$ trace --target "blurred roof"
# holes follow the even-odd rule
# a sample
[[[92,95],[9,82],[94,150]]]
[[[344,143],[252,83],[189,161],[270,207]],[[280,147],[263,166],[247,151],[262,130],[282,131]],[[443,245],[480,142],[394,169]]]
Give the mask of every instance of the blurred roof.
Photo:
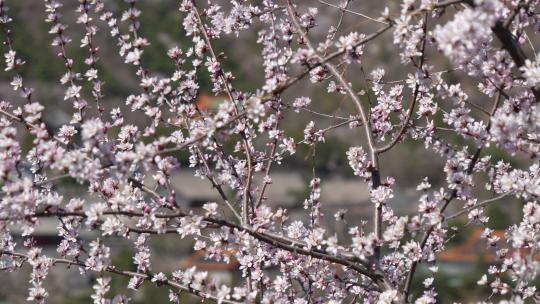
[[[443,262],[460,263],[472,263],[476,262],[480,259],[482,259],[493,264],[496,260],[495,248],[487,246],[487,242],[481,236],[484,228],[476,227],[468,238],[462,244],[439,253],[439,260]],[[504,239],[504,230],[494,230],[493,235]],[[535,255],[535,260],[540,260],[540,252]]]
[[[218,262],[210,260],[205,258],[205,253],[201,250],[197,250],[199,251],[194,251],[191,255],[187,257],[180,262],[181,267],[184,268],[197,267],[197,270],[204,271],[212,271],[231,270],[235,270],[239,268],[239,263],[230,251],[225,254],[230,256],[230,260],[228,263],[224,262]]]
[[[223,95],[213,96],[206,93],[202,93],[198,98],[197,101],[197,105],[199,109],[204,110],[216,110],[218,109],[220,104],[228,99],[228,97]]]

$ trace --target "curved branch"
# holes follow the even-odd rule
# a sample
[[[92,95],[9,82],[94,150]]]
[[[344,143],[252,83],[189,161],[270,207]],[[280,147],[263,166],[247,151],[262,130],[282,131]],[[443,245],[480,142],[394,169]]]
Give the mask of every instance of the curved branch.
[[[207,299],[218,300],[217,297],[207,293],[179,283],[172,280],[166,279],[168,280],[159,283],[159,284],[168,286],[173,287],[181,291],[187,292],[197,296],[203,299]],[[129,277],[137,277],[146,281],[151,281],[154,275],[150,273],[140,273],[121,269],[114,266],[108,266],[105,271],[111,273]],[[60,258],[48,258],[52,260],[53,264],[61,264],[74,265],[86,268],[86,265],[80,261]],[[0,256],[5,255],[26,259],[30,259],[29,255],[23,253],[6,251],[0,251]],[[219,300],[223,303],[232,304],[238,304],[243,302],[234,301],[223,299]]]
[[[203,220],[207,223],[215,225],[218,227],[227,227],[248,233],[253,237],[265,243],[287,251],[316,258],[341,265],[354,270],[369,278],[374,282],[388,284],[381,275],[370,270],[369,265],[365,264],[353,256],[334,256],[317,249],[305,249],[303,243],[270,232],[260,231],[256,228],[248,227],[221,219],[209,217],[204,217]],[[88,216],[83,212],[48,211],[46,210],[27,216],[28,217],[78,217],[85,218]],[[141,212],[106,210],[101,215],[118,215],[132,217],[143,217],[148,215]],[[183,212],[179,211],[174,213],[160,213],[153,215],[157,218],[172,219],[190,216]],[[157,230],[133,228],[129,228],[131,232],[158,234]],[[10,218],[0,218],[0,221],[12,221],[18,219]],[[167,233],[175,233],[177,230],[167,230]],[[356,264],[360,261],[360,265]]]

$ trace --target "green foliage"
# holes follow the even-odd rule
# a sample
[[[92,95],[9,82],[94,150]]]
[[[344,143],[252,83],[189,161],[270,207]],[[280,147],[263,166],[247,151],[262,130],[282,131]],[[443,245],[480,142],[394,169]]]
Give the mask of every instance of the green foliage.
[[[487,208],[487,215],[489,219],[488,227],[492,229],[507,229],[512,223],[512,218],[508,212],[510,208],[515,208],[521,205],[515,202],[509,201],[504,201],[505,205],[504,209],[499,205],[493,204]]]
[[[91,298],[91,293],[89,292],[74,296],[69,296],[65,297],[61,303],[62,304],[92,304],[93,302]]]
[[[132,257],[134,254],[133,250],[124,248],[112,257],[112,264],[116,266],[121,269],[132,271],[136,271],[136,268],[132,261]],[[110,288],[111,286],[110,294],[121,294],[125,293],[129,279],[128,277],[116,275],[111,278]]]
[[[309,186],[309,181],[307,181],[303,184],[306,185],[301,189],[290,189],[288,192],[291,197],[292,197],[294,202],[295,202],[295,206],[293,206],[298,208],[303,206],[302,205],[305,199],[308,198],[311,192],[311,188]]]
[[[489,287],[477,285],[477,282],[487,270],[488,265],[483,259],[479,258],[477,262],[471,265],[463,264],[445,264],[447,263],[438,264],[439,270],[437,273],[433,274],[427,270],[426,266],[422,266],[418,269],[412,285],[412,292],[415,297],[419,297],[424,289],[423,281],[430,276],[435,277],[433,284],[438,293],[438,303],[470,302],[475,300],[479,301],[486,298],[490,295],[490,291]],[[454,274],[457,271],[461,273],[458,275]]]
[[[325,143],[320,145],[315,145],[315,148],[302,144],[297,147],[297,153],[293,156],[291,165],[298,167],[305,167],[306,163],[307,163],[314,167],[318,174],[327,174],[331,172],[339,172],[344,175],[352,176],[352,172],[348,166],[346,155],[349,145],[344,142],[339,138],[334,136],[325,136]],[[297,139],[303,137],[303,130],[297,129],[288,129],[286,132],[287,135]]]
[[[446,244],[447,248],[451,248],[451,247],[459,245],[465,242],[471,235],[473,231],[471,227],[466,225],[464,221],[459,219],[455,219],[448,222],[449,231],[449,235],[451,237]],[[458,233],[454,233],[454,231],[458,231]]]

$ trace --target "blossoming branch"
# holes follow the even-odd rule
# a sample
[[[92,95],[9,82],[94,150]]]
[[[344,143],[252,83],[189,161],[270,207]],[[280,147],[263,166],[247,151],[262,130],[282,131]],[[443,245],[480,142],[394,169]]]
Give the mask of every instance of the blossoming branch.
[[[44,304],[54,291],[44,288],[50,269],[68,266],[79,270],[81,276],[94,276],[93,303],[128,303],[144,282],[167,289],[171,303],[180,303],[183,292],[221,303],[432,303],[443,301],[437,289],[438,256],[459,231],[452,228],[449,220],[460,218],[483,229],[481,244],[495,249],[497,259],[477,281],[491,290],[487,302],[499,299],[514,303],[540,300],[535,282],[540,273],[540,264],[536,256],[540,243],[540,138],[540,66],[535,49],[540,23],[537,0],[403,0],[373,13],[357,11],[372,1],[235,0],[230,2],[189,0],[175,1],[180,28],[190,43],[173,46],[163,55],[174,72],[166,75],[149,69],[145,55],[154,37],[144,37],[152,25],[141,23],[141,0],[125,0],[122,5],[100,0],[79,0],[73,11],[67,1],[40,0],[50,48],[64,69],[57,79],[63,89],[63,98],[55,103],[71,116],[59,127],[50,126],[47,119],[54,109],[45,105],[23,70],[32,63],[24,54],[43,50],[19,50],[14,42],[22,36],[8,7],[17,0],[0,0],[0,27],[6,76],[15,95],[2,93],[0,109],[0,270],[15,271],[31,267],[27,300]],[[325,201],[321,192],[326,179],[306,160],[306,171],[313,172],[302,204],[303,221],[290,216],[290,209],[269,204],[274,173],[305,147],[315,152],[327,143],[330,132],[346,131],[350,140],[344,156],[357,183],[369,187],[370,217],[361,225],[347,224],[347,209],[335,213],[335,220],[345,223],[345,233],[337,235],[323,223]],[[414,213],[399,215],[392,205],[402,181],[387,174],[385,156],[410,143],[418,143],[424,151],[441,159],[442,187],[434,187],[428,176],[415,181],[418,200],[409,201]],[[193,250],[203,250],[205,258],[223,262],[237,259],[242,280],[230,286],[195,268],[175,268],[165,272],[154,271],[150,240],[165,233],[173,240],[190,239]],[[137,81],[137,89],[124,96],[120,107],[109,106],[104,89],[109,85],[102,70],[102,33]],[[235,74],[226,67],[233,49],[224,48],[221,40],[247,38],[257,45],[257,56],[243,59],[259,65],[264,81],[252,90],[241,89]],[[189,171],[209,184],[219,198],[194,209],[181,200],[173,176],[180,171]],[[485,208],[511,197],[521,203],[522,219],[506,229],[503,238],[495,235]],[[42,220],[54,219],[60,239],[55,255],[46,254],[34,237]],[[121,238],[133,245],[132,271],[113,264],[110,239]],[[197,101],[207,79],[212,94],[225,97],[215,109],[204,108]],[[111,276],[129,277],[124,294],[111,294]],[[63,197],[64,180],[70,180],[86,190],[70,198]],[[303,134],[293,134],[283,126],[286,120],[305,121]],[[427,266],[428,276],[417,290],[412,289],[421,265]],[[380,57],[391,56],[400,63],[396,74]],[[320,110],[323,103],[334,109],[339,102],[346,115]],[[297,86],[315,87],[320,94],[303,96]],[[401,153],[398,157],[403,165],[418,156]],[[361,26],[343,27],[345,17]],[[83,36],[74,36],[71,27],[83,28]],[[30,148],[25,147],[23,136],[31,136]],[[72,53],[78,47],[84,58]]]

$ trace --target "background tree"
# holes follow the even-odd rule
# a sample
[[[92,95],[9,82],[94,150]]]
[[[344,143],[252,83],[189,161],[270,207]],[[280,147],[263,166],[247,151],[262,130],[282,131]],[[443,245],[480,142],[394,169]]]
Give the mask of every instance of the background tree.
[[[437,293],[445,286],[445,276],[438,276],[438,253],[468,225],[482,226],[486,246],[496,249],[496,261],[475,279],[492,294],[486,301],[505,300],[518,303],[540,299],[535,283],[540,270],[537,254],[540,235],[540,169],[538,160],[540,121],[540,65],[535,56],[536,35],[540,24],[535,0],[404,0],[397,9],[373,2],[345,0],[338,3],[284,0],[234,1],[222,5],[190,0],[177,1],[177,19],[166,20],[183,42],[166,50],[154,44],[153,24],[140,25],[145,3],[79,0],[74,15],[58,1],[42,0],[50,46],[59,59],[54,63],[32,62],[46,46],[24,38],[8,9],[8,0],[0,0],[0,23],[5,52],[4,75],[21,98],[2,92],[6,100],[0,101],[0,269],[15,272],[27,264],[31,269],[28,301],[45,302],[51,293],[43,287],[50,269],[57,267],[77,268],[82,276],[94,276],[93,303],[128,303],[127,290],[138,290],[145,281],[168,290],[170,302],[180,302],[183,292],[222,303],[433,303],[446,300]],[[332,234],[323,223],[321,188],[329,172],[343,170],[339,160],[326,167],[333,151],[339,151],[359,185],[369,184],[372,216],[364,225],[346,225],[346,234]],[[203,250],[209,259],[220,261],[238,260],[243,279],[235,285],[220,284],[196,268],[154,272],[149,242],[163,233],[190,240],[194,250]],[[274,170],[295,163],[311,173],[303,206],[306,221],[289,219],[289,210],[267,205]],[[191,208],[180,201],[172,177],[176,171],[190,169],[209,182],[222,199],[204,204],[202,209]],[[507,228],[503,239],[495,234],[483,209],[498,202],[521,204],[522,217]],[[38,71],[47,79],[58,76],[63,88],[63,101],[45,106],[27,80],[30,71]],[[56,219],[61,240],[54,256],[46,255],[32,236],[43,218]],[[398,215],[392,205],[400,184],[419,192],[414,214]],[[120,237],[134,244],[131,268],[112,258],[110,243]],[[124,93],[111,75],[122,64],[128,65],[137,79],[130,91]],[[227,40],[254,41],[260,55],[234,59],[237,48],[228,48]],[[229,68],[242,65],[257,66],[263,75],[261,83],[238,78]],[[225,98],[216,109],[203,108],[196,102],[204,87]],[[125,293],[111,294],[111,275],[128,277]],[[68,121],[57,126],[45,118],[58,108],[70,114]],[[118,108],[106,103],[104,89],[125,95]],[[385,163],[417,170],[403,177],[393,176]],[[300,137],[282,126],[286,119],[304,123]],[[116,45],[121,62],[101,55],[103,45]],[[423,167],[419,160],[427,155],[441,160],[441,168]],[[67,179],[85,191],[64,197]],[[343,28],[344,17],[362,22],[359,31]],[[316,88],[317,95],[304,96],[294,88],[302,84]],[[427,265],[421,286],[412,290],[420,265]],[[84,28],[82,37],[70,38],[70,27]],[[337,131],[344,133],[347,140],[324,139]],[[405,153],[399,146],[416,144],[415,153]],[[346,209],[335,214],[336,222],[347,219]],[[451,225],[458,217],[466,220],[466,226]],[[339,15],[319,14],[321,8],[333,10]],[[16,229],[22,230],[22,242],[16,242]],[[297,150],[308,157],[295,160]],[[31,144],[25,141],[23,134],[31,134]],[[390,61],[398,62],[393,68],[384,67]],[[434,171],[443,179],[433,182]],[[169,64],[157,60],[167,55]],[[318,150],[325,158],[316,158]]]

